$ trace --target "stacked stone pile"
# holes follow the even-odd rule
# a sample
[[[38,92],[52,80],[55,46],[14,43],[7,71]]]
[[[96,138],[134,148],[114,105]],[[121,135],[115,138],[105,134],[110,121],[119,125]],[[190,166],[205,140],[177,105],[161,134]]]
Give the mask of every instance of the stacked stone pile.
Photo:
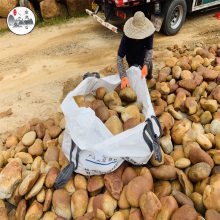
[[[163,132],[160,142],[163,158],[161,162],[156,161],[153,155],[147,166],[135,166],[125,163],[112,173],[98,176],[87,177],[74,173],[66,185],[61,189],[54,189],[54,182],[59,173],[69,162],[62,152],[61,147],[65,125],[63,114],[58,112],[54,117],[44,121],[35,118],[6,137],[0,148],[0,220],[8,219],[29,220],[41,219],[46,220],[57,219],[96,220],[181,220],[220,220],[220,103],[220,45],[213,45],[205,48],[196,48],[193,54],[188,56],[172,57],[166,60],[166,66],[159,71],[157,79],[149,81],[148,85],[156,114],[160,121]]]

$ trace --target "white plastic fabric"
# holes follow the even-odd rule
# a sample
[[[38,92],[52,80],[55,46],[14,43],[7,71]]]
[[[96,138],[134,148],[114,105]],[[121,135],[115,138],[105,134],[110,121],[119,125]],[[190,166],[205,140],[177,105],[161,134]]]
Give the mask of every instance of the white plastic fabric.
[[[97,88],[104,86],[109,91],[114,90],[120,83],[119,75],[114,75],[99,79],[93,77],[89,77],[84,80],[71,92],[67,96],[64,100],[61,106],[65,117],[66,127],[62,148],[68,159],[70,156],[71,138],[79,148],[81,150],[79,156],[79,163],[76,172],[86,175],[94,175],[107,173],[112,171],[119,167],[124,160],[126,160],[134,164],[146,164],[151,157],[152,153],[143,138],[143,129],[146,123],[142,123],[135,127],[119,134],[114,136],[107,128],[100,119],[96,116],[94,111],[90,108],[78,107],[73,98],[75,96],[80,95],[84,95],[95,92]],[[132,67],[127,70],[127,75],[129,79],[131,86],[137,94],[137,100],[143,103],[143,112],[146,118],[150,118],[154,113],[145,79],[141,79],[141,70],[137,67]],[[76,147],[73,153],[72,161],[75,162]],[[155,132],[159,134],[158,127],[153,123]]]

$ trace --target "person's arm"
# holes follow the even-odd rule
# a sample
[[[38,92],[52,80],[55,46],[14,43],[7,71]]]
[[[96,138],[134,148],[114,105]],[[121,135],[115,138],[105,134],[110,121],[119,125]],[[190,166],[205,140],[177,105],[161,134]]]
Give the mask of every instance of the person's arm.
[[[124,77],[127,77],[126,71],[123,63],[123,58],[118,55],[117,58],[117,66],[119,74],[121,79]]]
[[[125,42],[126,40],[124,35],[121,40],[121,42],[118,50],[117,61],[117,65],[119,74],[121,79],[125,77],[127,77],[125,68],[123,62],[123,58],[125,57],[126,53],[126,42]]]
[[[152,78],[152,62],[153,46],[153,42],[154,34],[153,34],[147,38],[146,41],[146,48],[144,62],[142,70],[142,78],[149,76],[148,77],[148,78]]]
[[[144,64],[148,65],[147,66],[151,64],[152,62],[153,46],[153,42],[154,34],[151,35],[151,36],[147,38],[146,43],[146,50],[145,55]]]

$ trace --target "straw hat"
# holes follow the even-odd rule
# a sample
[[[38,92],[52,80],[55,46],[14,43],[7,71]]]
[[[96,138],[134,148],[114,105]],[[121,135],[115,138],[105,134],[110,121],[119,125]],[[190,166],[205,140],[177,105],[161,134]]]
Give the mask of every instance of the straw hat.
[[[134,39],[143,39],[151,35],[155,32],[155,28],[151,21],[147,18],[145,16],[143,12],[139,11],[137,12],[136,12],[132,18],[128,19],[124,26],[124,32],[127,37]]]

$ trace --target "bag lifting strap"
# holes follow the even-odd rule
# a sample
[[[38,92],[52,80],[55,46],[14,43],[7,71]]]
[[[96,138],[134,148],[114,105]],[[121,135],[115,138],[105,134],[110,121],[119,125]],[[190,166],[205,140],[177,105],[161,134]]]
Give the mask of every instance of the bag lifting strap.
[[[73,151],[76,146],[76,145],[72,140],[71,142],[71,146],[70,155],[70,159],[69,157],[70,164],[65,167],[59,174],[56,179],[54,185],[55,189],[58,189],[63,187],[69,180],[72,176],[73,173],[77,168],[78,167],[79,155],[80,150],[77,146],[76,159],[76,165],[73,161],[72,163],[72,157]]]
[[[158,117],[152,116],[151,117],[156,123],[159,129],[160,133],[159,137],[157,135],[154,131],[153,126],[151,119],[148,118],[146,121],[146,124],[143,130],[143,137],[145,141],[149,147],[152,153],[153,150],[155,154],[155,159],[160,162],[162,161],[162,156],[159,143],[159,139],[161,137],[162,131],[160,124],[157,118]]]

